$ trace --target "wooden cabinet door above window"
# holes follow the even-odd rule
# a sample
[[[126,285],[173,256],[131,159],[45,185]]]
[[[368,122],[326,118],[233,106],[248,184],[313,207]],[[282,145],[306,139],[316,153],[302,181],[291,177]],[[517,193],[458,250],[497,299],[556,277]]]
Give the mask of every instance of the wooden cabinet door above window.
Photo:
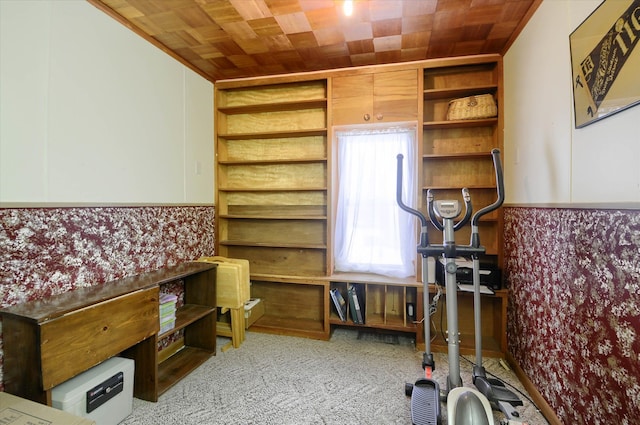
[[[355,75],[341,76],[332,78],[332,125],[365,124],[387,122],[413,121],[417,120],[418,110],[418,75],[417,70],[400,70]]]

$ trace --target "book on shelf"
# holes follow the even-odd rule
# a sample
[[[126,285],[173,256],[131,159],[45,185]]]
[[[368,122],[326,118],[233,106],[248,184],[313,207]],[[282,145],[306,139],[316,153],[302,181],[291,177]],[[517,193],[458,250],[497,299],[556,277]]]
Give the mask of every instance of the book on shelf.
[[[176,316],[175,315],[176,311],[176,307],[175,303],[173,304],[166,304],[160,305],[160,311],[159,313],[161,318],[164,317],[172,315]]]
[[[174,294],[161,294],[159,301],[159,309],[160,331],[161,334],[169,331],[175,327],[176,315],[176,310],[177,296]]]
[[[348,295],[350,308],[353,321],[356,324],[364,324],[362,309],[359,300],[358,294],[357,285],[353,284],[348,284]]]
[[[162,318],[161,319],[160,325],[160,329],[159,333],[161,334],[167,332],[175,327],[176,318],[174,314],[173,316],[169,316]]]
[[[347,318],[347,307],[345,299],[337,288],[330,288],[330,295],[334,306],[342,322],[346,322]]]

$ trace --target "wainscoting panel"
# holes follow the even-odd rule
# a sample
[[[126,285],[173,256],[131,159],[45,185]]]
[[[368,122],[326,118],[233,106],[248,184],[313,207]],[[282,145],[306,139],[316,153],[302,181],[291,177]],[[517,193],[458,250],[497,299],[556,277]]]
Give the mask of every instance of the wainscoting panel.
[[[510,352],[564,424],[637,424],[640,407],[640,210],[624,210],[509,207],[505,209],[505,272],[510,291],[508,319],[508,343]]]

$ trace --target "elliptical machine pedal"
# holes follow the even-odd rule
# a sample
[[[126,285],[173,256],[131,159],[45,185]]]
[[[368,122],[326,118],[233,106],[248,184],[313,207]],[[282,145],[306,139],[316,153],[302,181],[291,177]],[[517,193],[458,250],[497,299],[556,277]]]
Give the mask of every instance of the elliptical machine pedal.
[[[411,396],[411,406],[412,424],[417,425],[441,425],[440,400],[440,392],[438,383],[432,379],[422,378],[417,380],[414,384],[406,384],[405,389],[405,394],[408,386],[412,387],[409,395]]]

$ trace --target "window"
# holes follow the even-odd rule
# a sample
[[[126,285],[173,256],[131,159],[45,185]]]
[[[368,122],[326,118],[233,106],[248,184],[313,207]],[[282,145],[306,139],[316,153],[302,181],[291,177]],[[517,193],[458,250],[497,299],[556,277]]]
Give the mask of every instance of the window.
[[[416,128],[396,128],[340,131],[336,133],[338,148],[338,196],[334,242],[335,271],[352,272],[367,272],[396,277],[406,277],[414,275],[416,258],[415,217],[401,210],[396,203],[397,171],[397,154],[403,154],[403,200],[407,205],[415,207],[416,197]]]

